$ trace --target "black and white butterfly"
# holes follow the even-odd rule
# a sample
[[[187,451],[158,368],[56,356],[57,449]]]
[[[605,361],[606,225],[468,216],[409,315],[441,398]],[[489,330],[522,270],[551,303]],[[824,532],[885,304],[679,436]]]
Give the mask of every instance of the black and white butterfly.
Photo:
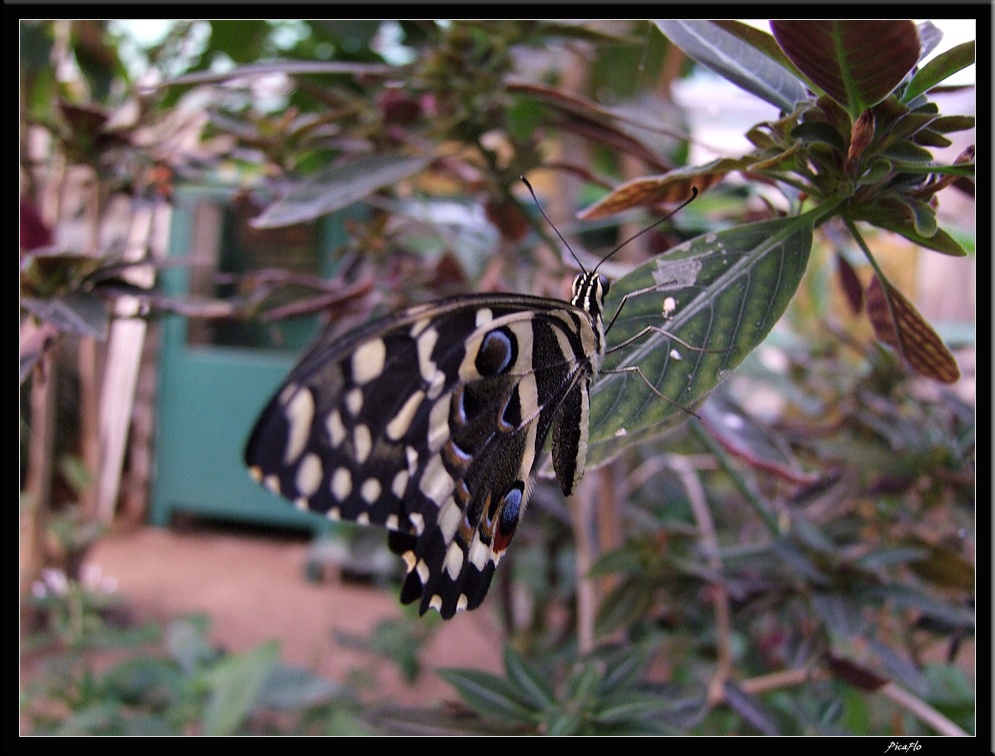
[[[402,556],[408,569],[401,592],[402,603],[418,601],[421,614],[434,607],[445,618],[480,605],[527,504],[539,458],[550,433],[553,468],[564,495],[572,493],[584,474],[588,439],[589,388],[606,354],[604,304],[610,281],[595,269],[575,276],[570,301],[515,294],[469,294],[403,309],[342,336],[324,335],[293,370],[262,413],[248,441],[244,457],[253,477],[273,492],[326,517],[388,528],[390,549]]]

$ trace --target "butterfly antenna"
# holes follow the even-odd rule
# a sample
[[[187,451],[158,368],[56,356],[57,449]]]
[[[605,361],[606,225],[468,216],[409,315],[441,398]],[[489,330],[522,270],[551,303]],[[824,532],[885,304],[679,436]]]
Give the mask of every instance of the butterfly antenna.
[[[585,268],[566,240],[553,223],[543,209],[529,181],[524,176],[520,176],[520,180],[526,185],[538,209],[567,249],[582,271],[587,272]]]
[[[691,186],[691,197],[687,199],[665,216],[659,219],[631,236],[621,243],[604,257],[593,270],[596,272],[600,265],[609,259],[622,248],[630,243],[640,236],[650,231],[671,218],[697,197],[698,191],[696,187]]]

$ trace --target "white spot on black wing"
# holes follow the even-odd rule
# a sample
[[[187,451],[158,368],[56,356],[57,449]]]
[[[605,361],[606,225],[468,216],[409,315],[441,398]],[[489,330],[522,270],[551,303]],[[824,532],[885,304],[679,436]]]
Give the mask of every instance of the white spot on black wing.
[[[348,497],[352,490],[352,476],[349,470],[343,467],[338,467],[332,475],[330,489],[334,497],[339,501],[343,501]]]
[[[382,338],[374,338],[360,345],[352,355],[352,378],[358,385],[363,385],[380,376],[384,370],[386,357],[386,345]]]
[[[303,457],[298,468],[296,479],[296,486],[299,495],[306,498],[312,496],[318,489],[321,483],[323,471],[320,459],[315,453],[308,453]]]
[[[380,498],[382,487],[381,483],[375,478],[368,478],[362,485],[360,489],[360,495],[370,505],[375,504]]]
[[[373,445],[373,441],[371,432],[368,426],[360,424],[355,427],[353,434],[354,454],[356,461],[362,464],[368,459]]]
[[[395,441],[400,440],[409,429],[419,407],[425,396],[424,391],[416,391],[407,399],[400,409],[387,425],[385,430],[388,438]]]
[[[303,451],[309,437],[314,414],[314,399],[310,390],[305,388],[294,394],[283,410],[287,421],[287,443],[284,456],[284,463],[288,465],[293,463]]]

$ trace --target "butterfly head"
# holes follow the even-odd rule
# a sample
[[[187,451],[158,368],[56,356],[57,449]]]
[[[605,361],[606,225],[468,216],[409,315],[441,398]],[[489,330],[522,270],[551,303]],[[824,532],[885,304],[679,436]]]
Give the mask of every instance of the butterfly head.
[[[593,365],[596,371],[604,356],[605,345],[604,302],[610,287],[610,281],[608,277],[595,271],[588,272],[584,271],[575,277],[572,286],[571,304],[585,311],[590,316],[593,333],[594,343],[590,345],[589,352],[593,360]]]
[[[601,320],[603,316],[603,302],[610,288],[610,279],[605,275],[594,272],[585,272],[577,275],[573,280],[571,302],[575,306],[587,311],[595,321]]]

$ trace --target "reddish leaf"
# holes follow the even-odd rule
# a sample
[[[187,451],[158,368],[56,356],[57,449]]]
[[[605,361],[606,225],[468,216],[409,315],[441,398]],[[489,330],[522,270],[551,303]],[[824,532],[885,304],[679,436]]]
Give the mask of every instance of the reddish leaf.
[[[659,170],[668,170],[670,166],[665,163],[661,156],[656,154],[648,147],[632,137],[622,132],[613,126],[593,120],[572,116],[555,119],[551,123],[555,128],[573,133],[593,141],[598,141],[614,152],[629,154],[641,160],[648,165]]]
[[[863,288],[855,271],[848,261],[841,255],[837,253],[836,257],[839,282],[854,315],[859,314],[863,308]]]
[[[639,138],[639,130],[655,130],[652,125],[603,107],[586,99],[545,86],[527,83],[513,82],[506,87],[509,92],[526,96],[545,105],[560,115],[552,123],[557,128],[579,134],[585,138],[602,142],[612,150],[633,155],[659,170],[668,170],[669,166],[663,157]]]
[[[727,452],[743,460],[753,468],[773,477],[795,484],[812,485],[818,481],[818,475],[804,470],[798,461],[768,428],[757,422],[727,396],[718,390],[698,409],[701,419],[709,433]]]
[[[906,20],[805,20],[801,21],[772,21],[771,26],[775,37],[787,56],[813,83],[855,115],[886,98],[917,63],[920,55],[920,43],[914,22]]]
[[[937,334],[916,309],[897,289],[885,282],[886,289],[875,275],[867,289],[866,296],[868,312],[877,337],[896,350],[907,364],[920,374],[947,383],[952,383],[959,379],[960,373],[954,358]]]
[[[967,591],[973,591],[975,584],[975,570],[971,562],[958,550],[945,545],[932,545],[917,541],[913,544],[917,547],[926,547],[927,555],[924,559],[911,562],[908,567],[921,578],[937,586]]]
[[[53,235],[51,230],[47,227],[33,201],[29,198],[22,196],[20,200],[20,249],[26,251],[48,246],[53,243]]]
[[[577,213],[577,217],[583,220],[589,220],[609,216],[635,207],[648,206],[682,201],[691,196],[693,186],[701,192],[719,183],[728,172],[745,167],[745,162],[728,159],[721,159],[702,166],[674,170],[662,175],[637,178],[624,183],[595,203]]]
[[[874,116],[872,110],[865,110],[854,123],[851,132],[850,143],[847,158],[847,166],[849,175],[856,175],[856,167],[860,158],[871,142],[874,135]]]
[[[520,204],[513,200],[504,199],[499,201],[489,200],[485,205],[485,213],[487,218],[499,231],[503,239],[515,242],[519,241],[523,238],[530,228],[527,220],[523,213]]]
[[[888,680],[865,668],[847,659],[829,654],[827,662],[831,672],[836,677],[861,690],[872,692],[877,690],[887,684]]]
[[[915,193],[919,196],[928,199],[944,188],[961,180],[971,181],[970,177],[958,177],[952,174],[938,176],[935,180],[928,183]],[[976,146],[972,144],[962,151],[958,157],[954,160],[954,165],[973,164],[976,156]],[[973,182],[971,185],[973,190]]]

